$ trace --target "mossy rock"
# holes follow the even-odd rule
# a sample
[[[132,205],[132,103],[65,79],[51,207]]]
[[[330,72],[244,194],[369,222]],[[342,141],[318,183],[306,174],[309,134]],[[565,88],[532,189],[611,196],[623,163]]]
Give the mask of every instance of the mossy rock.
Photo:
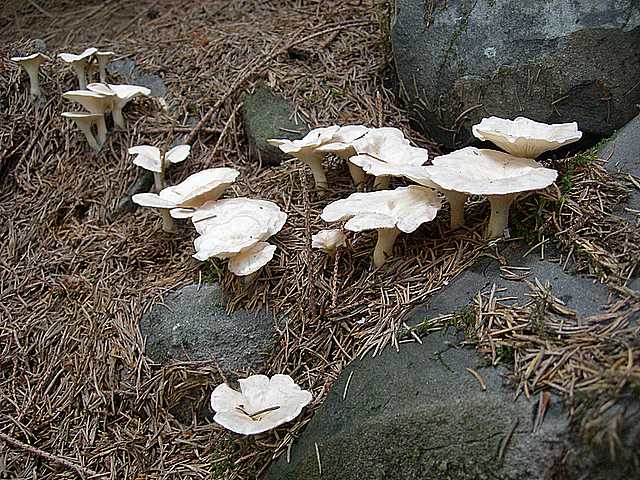
[[[279,149],[267,143],[267,139],[276,138],[299,139],[309,130],[307,124],[298,124],[293,120],[294,106],[290,101],[275,93],[264,83],[258,83],[253,93],[247,94],[244,99],[242,112],[245,131],[249,145],[251,155],[265,165],[272,166],[280,164],[287,156]]]

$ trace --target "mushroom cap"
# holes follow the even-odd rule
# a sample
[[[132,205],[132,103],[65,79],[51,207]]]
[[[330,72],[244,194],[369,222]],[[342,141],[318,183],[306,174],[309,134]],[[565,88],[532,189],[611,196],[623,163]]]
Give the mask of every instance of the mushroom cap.
[[[443,156],[436,157],[433,161],[433,166],[425,167],[431,180],[442,189],[477,195],[501,195],[541,189],[546,187],[553,183],[557,176],[557,171],[543,167],[533,159],[516,157],[500,151],[467,147]]]
[[[296,140],[280,139],[268,139],[267,142],[280,148],[283,152],[291,154],[295,156],[300,154],[304,155],[313,151],[323,144],[331,142],[334,136],[340,128],[339,126],[336,125],[332,126],[313,129],[301,139]]]
[[[62,60],[67,63],[84,62],[90,59],[90,57],[94,55],[97,51],[97,49],[93,47],[85,49],[81,54],[62,53],[58,54],[58,58]]]
[[[355,149],[358,154],[363,153],[368,153],[377,157],[381,157],[381,150],[385,144],[399,142],[408,145],[410,144],[409,140],[405,138],[404,134],[400,129],[393,127],[383,127],[370,129],[369,130],[366,135],[361,138],[354,140],[353,144]]]
[[[160,173],[162,170],[161,153],[158,147],[147,145],[140,145],[128,148],[128,153],[136,156],[133,161],[134,164],[149,171]],[[174,163],[178,163],[184,161],[188,156],[190,152],[190,145],[179,145],[170,149],[164,156],[165,162]]]
[[[82,112],[63,112],[61,115],[62,117],[67,118],[73,121],[78,124],[82,123],[91,124],[97,121],[104,116],[102,114],[98,114]]]
[[[345,228],[352,231],[360,231],[383,228],[397,228],[406,233],[414,232],[423,223],[433,220],[441,206],[441,202],[436,192],[428,188],[413,185],[406,187],[400,187],[393,190],[384,190],[372,192],[351,194],[348,198],[335,201],[324,208],[320,218],[327,222],[332,222],[350,219],[345,223]]]
[[[166,200],[162,198],[156,193],[139,193],[141,194],[136,194],[131,197],[134,203],[140,206],[153,208],[166,209],[172,209],[176,208],[176,204],[172,202]]]
[[[277,247],[266,242],[258,242],[251,247],[241,252],[237,255],[229,259],[228,266],[229,270],[237,276],[245,276],[256,272],[270,261],[273,257]]]
[[[162,170],[161,153],[158,147],[147,145],[138,145],[140,146],[129,147],[128,153],[136,156],[133,161],[134,164],[149,171],[160,173]]]
[[[74,90],[63,93],[63,98],[73,101],[79,104],[90,112],[102,114],[112,107],[112,96],[87,90]]]
[[[428,150],[421,148],[412,146],[402,141],[392,139],[379,145],[379,148],[375,148],[375,153],[371,152],[361,153],[348,159],[353,163],[359,166],[367,173],[376,176],[382,176],[386,175],[397,176],[404,176],[403,168],[407,166],[421,166],[428,161]]]
[[[244,251],[249,249],[268,237],[268,230],[267,225],[256,218],[248,215],[241,215],[226,224],[221,228],[214,231],[206,232],[194,240],[194,245],[196,252],[193,257],[202,261],[212,257],[223,259],[233,257]]]
[[[335,134],[329,143],[324,143],[315,150],[327,153],[341,153],[353,148],[353,142],[363,137],[369,130],[369,128],[363,125],[348,125],[344,126],[341,126]]]
[[[266,375],[255,375],[239,380],[240,392],[236,391],[225,384],[218,385],[211,394],[211,407],[215,412],[214,421],[225,428],[239,434],[250,435],[261,433],[275,428],[296,418],[301,412],[304,407],[310,403],[313,397],[309,391],[302,390],[289,375],[276,374],[269,379]],[[249,416],[258,412],[265,412],[253,417]]]
[[[39,65],[46,61],[50,61],[51,59],[45,55],[39,52],[23,57],[11,57],[11,60],[17,63],[27,65]]]
[[[340,229],[327,229],[320,231],[316,234],[312,236],[312,248],[320,249],[326,252],[333,252],[339,247],[346,245],[346,236]]]
[[[108,59],[114,56],[115,54],[115,52],[109,51],[96,51],[95,54],[96,58],[97,57],[105,59]]]
[[[202,235],[212,232],[219,232],[225,230],[229,224],[233,223],[237,218],[245,216],[257,219],[260,224],[264,226],[264,236],[259,240],[265,240],[280,231],[286,222],[287,217],[286,213],[282,212],[277,204],[270,201],[240,197],[206,202],[190,216],[197,232]]]
[[[582,132],[578,130],[577,122],[558,124],[549,124],[537,122],[524,117],[517,117],[514,121],[493,116],[484,119],[478,124],[472,127],[473,135],[483,141],[490,141],[513,156],[528,158],[535,158],[543,153],[577,141],[582,137]]]
[[[212,200],[217,200],[228,186],[233,183],[240,173],[236,169],[224,167],[203,170],[188,177],[182,182],[176,185],[165,188],[158,194],[162,199],[172,202],[179,207],[197,208],[201,206],[206,202]]]
[[[151,90],[145,87],[134,85],[117,85],[98,83],[91,83],[86,86],[88,90],[105,95],[114,96],[114,100],[120,107],[124,107],[129,101],[138,96],[148,96],[151,92]]]

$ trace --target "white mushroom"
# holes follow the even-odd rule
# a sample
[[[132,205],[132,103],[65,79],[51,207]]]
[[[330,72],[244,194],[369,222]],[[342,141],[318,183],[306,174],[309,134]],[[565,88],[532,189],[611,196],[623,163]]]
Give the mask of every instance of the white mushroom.
[[[229,260],[229,270],[239,276],[256,275],[259,269],[271,260],[276,247],[265,242],[269,238],[281,230],[288,216],[273,202],[239,197],[208,202],[196,210],[191,219],[200,236],[194,241],[195,250],[194,259],[205,260],[212,257]]]
[[[414,231],[423,223],[433,220],[441,206],[441,202],[434,190],[420,186],[399,187],[394,190],[384,190],[366,193],[354,193],[347,198],[336,201],[324,208],[320,218],[327,222],[333,222],[349,219],[345,225],[345,229],[356,232],[375,229],[378,233],[378,239],[373,255],[374,265],[378,267],[382,266],[388,257],[392,255],[394,242],[400,232],[410,233]]]
[[[89,144],[94,150],[99,151],[101,146],[96,139],[91,128],[94,124],[98,124],[101,120],[105,120],[103,116],[99,114],[80,112],[62,112],[62,116],[71,120],[75,123],[85,136]]]
[[[371,130],[362,138],[353,143],[357,154],[349,160],[359,166],[367,173],[377,177],[373,188],[380,189],[386,189],[389,185],[389,178],[393,173],[394,166],[411,165],[422,165],[428,161],[428,151],[417,147],[412,147],[399,129],[388,127]]]
[[[37,98],[42,96],[42,94],[39,83],[39,69],[41,64],[45,61],[51,61],[48,57],[40,53],[36,53],[25,57],[12,57],[11,60],[17,63],[27,72],[30,82],[30,94],[32,98]]]
[[[106,65],[110,62],[111,58],[116,54],[110,51],[98,51],[94,53],[97,60],[99,71],[99,78],[101,83],[106,83],[107,79],[106,78]]]
[[[338,248],[346,245],[346,236],[340,229],[328,229],[319,231],[318,233],[312,236],[312,248],[323,250],[331,257],[335,257],[337,249]]]
[[[58,54],[58,58],[62,59],[65,62],[70,64],[78,78],[80,89],[85,89],[87,84],[86,75],[86,68],[92,57],[97,51],[97,49],[92,47],[87,49],[79,55],[67,53],[62,53]]]
[[[133,161],[134,164],[149,171],[153,172],[156,192],[159,192],[165,188],[165,170],[170,163],[179,163],[185,160],[190,153],[190,145],[179,145],[172,148],[163,155],[158,147],[146,145],[141,145],[128,148],[128,153],[136,156]]]
[[[270,430],[290,421],[299,416],[303,408],[310,403],[313,397],[309,391],[302,390],[289,375],[276,374],[270,378],[263,375],[255,375],[239,380],[240,392],[231,388],[226,384],[222,384],[216,387],[211,395],[211,407],[215,412],[214,421],[223,427],[236,433],[247,435],[254,435]]]
[[[86,90],[78,90],[76,91],[70,91],[63,93],[63,98],[76,102],[82,106],[91,113],[102,115],[102,119],[97,122],[98,130],[98,141],[101,146],[106,142],[107,134],[107,129],[104,114],[111,108],[112,102],[112,97],[106,94],[94,92]]]
[[[126,123],[122,111],[128,102],[139,96],[148,96],[152,90],[145,87],[132,85],[108,85],[101,83],[93,83],[86,86],[88,90],[107,95],[113,100],[110,107],[115,126],[125,129]]]
[[[507,152],[517,157],[530,158],[536,158],[543,153],[577,141],[582,137],[582,132],[578,130],[577,123],[550,124],[540,123],[524,117],[518,117],[514,121],[497,117],[484,118],[479,124],[472,126],[473,135],[483,141],[490,141]]]
[[[326,143],[318,147],[317,150],[326,153],[331,153],[336,155],[347,162],[348,167],[354,183],[356,187],[362,186],[366,180],[366,178],[362,168],[352,163],[349,159],[357,153],[353,146],[353,142],[363,137],[370,129],[362,125],[348,125],[340,127],[333,137],[330,143]]]
[[[432,167],[426,167],[430,180],[444,190],[458,192],[465,195],[471,194],[488,196],[491,206],[491,214],[487,234],[488,239],[501,237],[508,222],[509,208],[519,193],[546,188],[556,180],[557,171],[543,167],[533,159],[515,157],[504,152],[467,147],[450,154],[434,158]]]
[[[331,142],[334,136],[341,127],[335,125],[330,127],[318,128],[310,131],[306,136],[299,140],[277,139],[267,139],[270,144],[278,147],[284,152],[292,155],[305,163],[311,168],[315,183],[316,188],[320,197],[326,192],[328,185],[322,162],[324,154],[317,148],[324,144]]]
[[[132,196],[132,201],[141,206],[158,209],[163,221],[163,230],[171,232],[176,230],[172,218],[187,218],[194,214],[195,209],[212,200],[217,200],[228,186],[235,181],[240,172],[230,168],[223,167],[204,170],[190,176],[179,184],[165,188],[158,193],[140,193]]]

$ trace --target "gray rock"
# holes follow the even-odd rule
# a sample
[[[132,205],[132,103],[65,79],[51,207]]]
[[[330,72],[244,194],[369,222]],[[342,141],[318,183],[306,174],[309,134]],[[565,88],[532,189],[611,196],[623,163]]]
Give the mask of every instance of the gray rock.
[[[426,0],[396,0],[395,17],[392,24],[391,40],[399,80],[411,103],[414,113],[428,135],[449,147],[467,144],[472,140],[470,127],[488,114],[511,118],[522,115],[544,122],[577,121],[584,133],[607,136],[631,119],[637,112],[640,94],[637,82],[640,77],[640,2],[633,0],[540,0],[533,2],[516,2],[509,0],[451,0],[445,3]]]
[[[499,372],[492,368],[483,368],[483,362],[473,350],[455,347],[459,338],[438,333],[427,336],[423,345],[413,344],[403,345],[399,353],[389,348],[377,357],[355,362],[341,374],[325,402],[292,450],[290,465],[282,456],[270,469],[266,478],[270,480],[332,478],[345,480],[382,479],[462,480],[467,479],[542,479],[548,466],[546,459],[558,454],[561,446],[560,436],[568,424],[557,402],[549,411],[541,428],[533,433],[534,405],[523,398],[513,401],[513,390],[504,386]],[[478,382],[465,368],[477,369],[487,385],[487,391],[482,391]],[[321,457],[322,477],[318,474],[316,443]],[[506,445],[502,461],[497,457],[502,445]],[[351,377],[345,400],[343,395],[348,377]]]
[[[165,364],[170,360],[207,361],[215,361],[224,372],[233,376],[236,372],[243,372],[260,370],[265,359],[265,354],[272,346],[276,338],[273,319],[265,312],[251,313],[241,310],[228,315],[225,311],[225,301],[218,285],[190,285],[168,295],[163,304],[155,305],[151,311],[142,318],[140,325],[141,333],[146,339],[146,354],[157,363]]]
[[[119,199],[114,209],[107,213],[107,220],[110,222],[117,220],[121,215],[135,211],[139,206],[132,201],[132,196],[136,194],[148,192],[154,184],[154,177],[152,172],[144,170],[141,170],[140,174],[127,190],[126,194]]]
[[[107,72],[112,75],[117,74],[121,78],[123,83],[147,87],[151,90],[151,96],[158,97],[164,97],[167,93],[166,87],[162,79],[158,75],[145,73],[141,71],[131,59],[123,58],[123,59],[112,61],[107,66]]]
[[[629,173],[636,177],[640,177],[640,115],[638,115],[623,128],[611,139],[604,144],[598,151],[598,157],[607,160],[606,169],[612,173]],[[627,207],[633,210],[640,211],[640,191],[634,189],[631,193]]]
[[[257,157],[263,164],[272,166],[280,164],[284,158],[288,158],[280,149],[267,143],[267,139],[274,138],[281,138],[294,139],[301,138],[308,131],[308,126],[304,124],[296,124],[292,118],[294,107],[290,102],[281,96],[276,94],[265,84],[261,83],[256,85],[254,93],[244,96],[242,111],[244,126],[247,137],[251,155]]]

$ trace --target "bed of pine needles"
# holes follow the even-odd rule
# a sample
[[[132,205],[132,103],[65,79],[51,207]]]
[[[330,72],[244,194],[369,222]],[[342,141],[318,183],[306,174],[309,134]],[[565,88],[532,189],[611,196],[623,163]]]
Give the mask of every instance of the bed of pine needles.
[[[438,147],[412,129],[393,87],[390,54],[385,38],[388,21],[387,2],[210,1],[206,2],[110,1],[88,3],[37,1],[5,3],[0,32],[5,42],[0,47],[0,425],[0,464],[0,471],[19,478],[60,479],[68,478],[149,479],[253,478],[262,474],[273,458],[284,453],[309,420],[342,369],[351,359],[397,345],[405,316],[475,261],[487,246],[481,236],[487,219],[487,204],[477,200],[469,205],[465,230],[448,232],[446,210],[432,223],[399,238],[395,255],[380,270],[370,268],[374,235],[349,235],[349,248],[341,250],[335,261],[310,248],[310,235],[327,226],[318,217],[325,204],[353,192],[346,166],[335,158],[329,162],[330,195],[318,200],[309,171],[295,160],[267,169],[249,155],[240,114],[243,95],[260,79],[296,104],[295,117],[314,126],[354,123],[398,126],[417,144],[438,155]],[[297,421],[245,442],[194,414],[190,423],[177,420],[171,411],[185,398],[201,398],[194,412],[207,402],[206,392],[224,379],[215,362],[177,362],[160,367],[146,358],[138,324],[141,316],[168,293],[182,286],[209,280],[215,274],[232,299],[228,308],[269,309],[278,320],[280,339],[262,373],[288,373],[314,394],[314,401]],[[214,264],[201,264],[192,258],[194,231],[186,222],[175,236],[162,232],[155,212],[142,209],[114,217],[112,213],[139,173],[127,153],[128,146],[143,144],[169,145],[178,137],[193,144],[190,158],[169,173],[174,184],[202,168],[231,165],[242,173],[226,195],[271,199],[289,214],[287,224],[273,240],[278,253],[250,290]],[[530,226],[542,226],[541,248],[555,235],[569,263],[619,288],[623,314],[597,331],[600,337],[619,335],[637,299],[623,285],[637,269],[638,228],[629,227],[623,238],[602,234],[620,229],[609,207],[623,202],[627,187],[592,164],[576,166],[570,159],[553,162],[573,182],[523,200],[521,207]],[[36,34],[48,42],[48,55],[98,46],[135,62],[140,73],[160,76],[166,87],[165,102],[155,98],[138,100],[127,107],[128,130],[111,132],[106,146],[98,155],[89,149],[81,134],[59,114],[77,108],[61,98],[61,93],[76,87],[73,72],[58,62],[42,66],[41,84],[47,98],[34,106],[29,100],[26,77],[7,57],[32,52]],[[520,388],[529,393],[540,388],[567,389],[565,370],[548,365],[550,357],[507,335],[502,341],[515,343]],[[526,317],[525,310],[512,309],[507,321],[496,304],[483,302],[478,311],[501,320],[478,325],[479,347],[491,353],[487,338]],[[609,356],[588,358],[623,370],[630,358],[629,383],[637,385],[638,354],[616,350]],[[545,368],[542,375],[524,375],[534,360]],[[112,73],[113,84],[125,81]],[[572,363],[586,358],[579,352]]]

